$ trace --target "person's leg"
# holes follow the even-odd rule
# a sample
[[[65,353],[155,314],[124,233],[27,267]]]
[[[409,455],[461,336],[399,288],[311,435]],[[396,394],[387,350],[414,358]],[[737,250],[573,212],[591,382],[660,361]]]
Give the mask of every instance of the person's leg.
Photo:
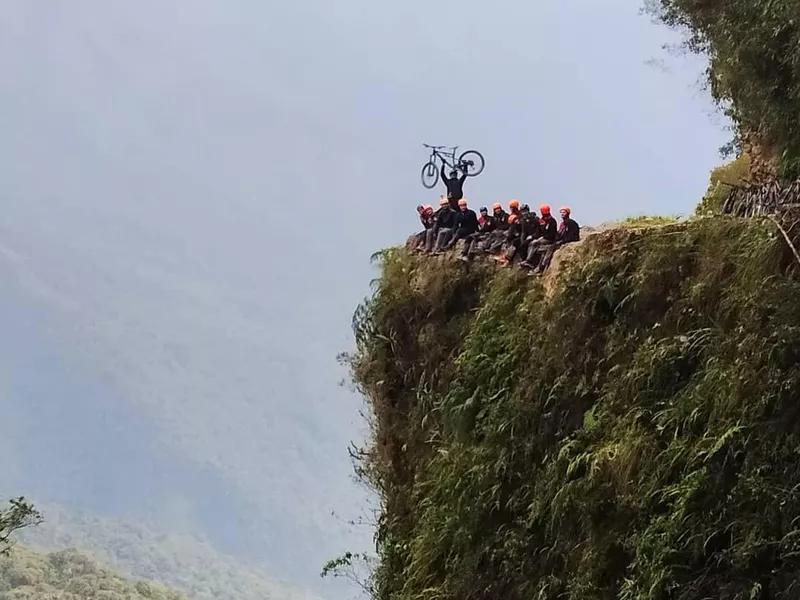
[[[520,245],[520,239],[513,239],[509,244],[507,249],[505,253],[505,257],[508,262],[512,262],[514,258]]]
[[[505,231],[499,231],[495,233],[487,243],[486,251],[491,254],[494,254],[502,250],[502,248],[505,242]]]
[[[436,250],[440,251],[444,250],[444,245],[446,244],[453,232],[453,230],[449,228],[443,228],[439,230],[436,243]]]
[[[463,228],[459,228],[455,230],[453,235],[447,243],[444,249],[452,249],[456,244],[459,240],[464,238],[468,235]]]
[[[535,240],[529,244],[528,247],[525,259],[520,265],[523,268],[528,268],[532,269],[535,268],[538,261],[538,253],[539,243],[538,245]]]
[[[466,236],[464,244],[461,251],[461,257],[464,258],[468,257],[473,244],[475,244],[478,234],[473,234]]]
[[[551,261],[556,248],[556,244],[548,244],[541,247],[540,251],[541,259],[538,266],[538,272],[541,273],[545,271],[549,265]]]
[[[424,252],[432,252],[434,244],[436,237],[436,232],[434,228],[429,228],[431,229],[426,230],[425,235],[426,233]]]

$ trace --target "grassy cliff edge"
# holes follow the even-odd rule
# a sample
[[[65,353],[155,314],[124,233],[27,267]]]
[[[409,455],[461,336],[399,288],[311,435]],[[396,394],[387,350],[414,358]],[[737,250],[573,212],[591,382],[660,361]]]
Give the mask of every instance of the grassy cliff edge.
[[[353,320],[358,348],[351,358],[355,383],[368,399],[373,436],[357,467],[382,498],[377,536],[379,560],[372,581],[376,598],[397,600],[502,598],[643,600],[721,598],[800,598],[800,437],[797,432],[800,379],[800,282],[793,253],[770,220],[742,220],[718,217],[649,227],[608,229],[559,254],[550,272],[540,280],[482,263],[464,265],[445,258],[418,257],[398,248],[381,253],[382,275]]]

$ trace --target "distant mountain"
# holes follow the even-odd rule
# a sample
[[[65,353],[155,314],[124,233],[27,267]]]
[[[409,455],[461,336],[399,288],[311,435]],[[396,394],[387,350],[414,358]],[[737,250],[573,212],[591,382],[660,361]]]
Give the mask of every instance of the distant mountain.
[[[128,581],[75,550],[67,550],[46,555],[38,554],[17,546],[8,556],[0,557],[0,600],[84,600],[95,598],[106,600],[187,600],[182,593],[145,582]]]
[[[160,534],[142,526],[138,526],[115,519],[106,519],[69,512],[57,506],[37,504],[47,519],[42,525],[23,531],[18,537],[27,547],[46,551],[76,548],[127,577],[163,584],[183,591],[193,600],[319,600],[318,596],[269,577],[266,569],[244,564],[215,550],[206,540],[186,534]]]

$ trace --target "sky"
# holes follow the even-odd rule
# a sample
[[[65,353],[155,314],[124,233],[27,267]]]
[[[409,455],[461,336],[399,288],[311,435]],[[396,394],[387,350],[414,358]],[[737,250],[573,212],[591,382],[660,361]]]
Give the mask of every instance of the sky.
[[[662,46],[680,39],[640,14],[637,0],[428,1],[380,2],[364,0],[4,0],[0,31],[0,275],[6,349],[0,353],[0,384],[13,414],[14,434],[0,442],[0,451],[13,459],[0,475],[0,485],[22,487],[52,501],[174,528],[199,529],[227,553],[264,563],[299,584],[326,589],[317,576],[322,560],[370,542],[370,532],[347,528],[340,521],[360,515],[367,497],[351,480],[347,444],[363,435],[359,399],[336,383],[346,375],[334,360],[339,351],[351,349],[350,318],[375,274],[368,257],[376,250],[405,241],[418,225],[415,205],[436,202],[442,189],[425,190],[419,181],[428,143],[481,150],[487,169],[464,187],[473,207],[516,198],[530,204],[570,205],[578,222],[588,225],[639,214],[689,214],[700,199],[728,135],[701,85],[702,59],[666,53]]]

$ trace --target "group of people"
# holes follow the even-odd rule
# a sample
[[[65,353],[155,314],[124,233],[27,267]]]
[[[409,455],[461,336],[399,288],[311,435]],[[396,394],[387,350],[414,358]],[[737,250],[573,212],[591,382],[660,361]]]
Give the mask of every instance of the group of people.
[[[567,205],[559,208],[560,222],[553,217],[550,206],[543,203],[539,208],[539,215],[526,204],[521,204],[517,199],[509,201],[507,213],[500,203],[494,203],[491,215],[486,207],[481,207],[478,215],[468,205],[461,192],[461,181],[452,177],[445,180],[448,190],[448,197],[441,197],[437,211],[430,205],[416,207],[424,229],[416,235],[414,250],[423,253],[442,253],[453,248],[459,240],[463,240],[460,256],[461,261],[469,262],[478,254],[489,254],[504,266],[512,265],[516,257],[520,258],[519,267],[540,275],[548,267],[555,251],[565,244],[580,241],[580,228],[577,222],[571,218],[571,210]]]

